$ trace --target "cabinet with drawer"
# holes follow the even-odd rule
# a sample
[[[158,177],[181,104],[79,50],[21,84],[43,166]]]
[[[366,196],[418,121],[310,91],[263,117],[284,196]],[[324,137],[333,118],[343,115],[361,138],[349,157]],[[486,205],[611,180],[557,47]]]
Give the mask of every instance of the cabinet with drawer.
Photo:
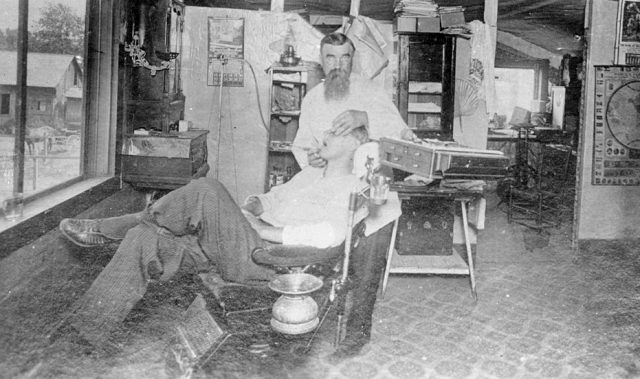
[[[411,173],[419,175],[432,180],[447,178],[470,179],[497,179],[506,175],[510,160],[499,151],[475,149],[459,145],[454,142],[449,142],[430,140],[418,143],[388,138],[381,138],[380,143],[381,163],[388,166]]]
[[[123,142],[122,157],[122,180],[140,188],[165,189],[174,189],[186,184],[192,179],[205,176],[210,168],[207,162],[208,155],[206,139],[208,130],[191,130],[189,131],[167,135],[163,134],[153,135],[128,135]]]

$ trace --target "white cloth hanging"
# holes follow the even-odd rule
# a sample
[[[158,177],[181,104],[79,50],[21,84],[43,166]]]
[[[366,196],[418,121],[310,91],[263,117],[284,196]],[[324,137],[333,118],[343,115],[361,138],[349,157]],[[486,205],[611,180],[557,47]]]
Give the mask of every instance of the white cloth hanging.
[[[485,101],[487,114],[494,114],[497,110],[496,106],[495,83],[495,51],[491,39],[490,26],[478,20],[474,20],[466,25],[472,31],[471,46],[471,59],[469,73],[469,78],[478,90],[478,98]]]

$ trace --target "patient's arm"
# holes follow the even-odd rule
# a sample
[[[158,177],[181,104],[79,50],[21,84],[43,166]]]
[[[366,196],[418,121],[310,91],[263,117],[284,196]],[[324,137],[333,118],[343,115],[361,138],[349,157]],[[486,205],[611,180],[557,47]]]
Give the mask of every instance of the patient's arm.
[[[253,214],[243,209],[243,213],[253,228],[263,240],[275,243],[283,243],[283,228],[270,225],[261,220]]]

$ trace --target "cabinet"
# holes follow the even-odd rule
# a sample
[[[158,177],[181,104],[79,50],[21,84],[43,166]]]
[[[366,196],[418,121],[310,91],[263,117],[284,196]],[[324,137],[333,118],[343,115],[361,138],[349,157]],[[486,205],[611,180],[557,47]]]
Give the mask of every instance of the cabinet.
[[[125,139],[122,151],[122,179],[138,188],[166,189],[171,190],[187,184],[194,178],[205,176],[209,169],[207,158],[208,154],[206,140],[208,130],[191,130],[184,132],[176,133],[169,135],[131,135]]]
[[[121,25],[123,33],[120,37],[119,100],[118,120],[121,132],[119,136],[119,166],[122,179],[138,187],[172,189],[185,184],[192,178],[206,175],[209,167],[207,163],[206,131],[192,131],[178,133],[178,122],[184,118],[185,97],[182,92],[180,75],[184,16],[184,4],[177,0],[142,1],[123,2]]]
[[[134,130],[144,129],[157,132],[166,133],[177,130],[177,122],[184,117],[184,96],[182,92],[180,74],[183,26],[184,20],[184,5],[176,0],[159,0],[153,3],[128,1],[124,3],[125,11],[124,27],[127,31],[121,46],[120,61],[123,70],[120,82],[123,88],[124,105],[123,116],[125,136],[133,134]],[[143,55],[135,54],[138,46]]]
[[[399,59],[397,85],[396,104],[403,118],[418,137],[425,138],[435,138],[443,140],[453,140],[454,91],[455,87],[455,53],[456,37],[451,35],[436,33],[412,33],[398,32],[398,55]]]
[[[265,191],[271,187],[285,182],[297,173],[300,169],[291,150],[292,143],[298,130],[301,102],[307,91],[320,82],[322,70],[319,65],[306,62],[296,66],[284,66],[277,63],[270,68],[270,114],[267,153],[267,173],[265,181]]]
[[[516,150],[516,163],[508,194],[508,222],[515,222],[539,231],[550,228],[556,228],[571,212],[571,205],[570,200],[574,198],[571,185],[574,181],[569,173],[575,172],[575,161],[572,147],[569,142],[571,135],[563,135],[561,130],[541,128],[528,128],[524,127],[519,129]],[[545,138],[544,132],[550,135]]]

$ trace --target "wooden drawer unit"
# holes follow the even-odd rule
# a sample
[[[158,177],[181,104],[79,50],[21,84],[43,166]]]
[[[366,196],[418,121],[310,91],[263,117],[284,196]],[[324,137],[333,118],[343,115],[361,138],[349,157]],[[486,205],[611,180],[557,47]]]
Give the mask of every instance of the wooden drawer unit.
[[[209,131],[201,130],[192,130],[185,132],[168,135],[131,135],[126,137],[123,144],[122,159],[122,179],[137,187],[165,189],[174,189],[186,184],[194,178],[205,176],[210,168],[207,162],[208,157],[206,138]]]
[[[423,141],[419,143],[387,138],[380,139],[381,163],[387,166],[422,176],[433,180],[445,178],[470,179],[494,179],[506,176],[509,163],[509,159],[500,151],[474,149],[458,145],[454,142],[432,141]]]
[[[417,145],[409,143],[404,143],[400,141],[387,139],[382,138],[381,141],[381,162],[388,166],[420,175],[430,179],[440,179],[443,177],[442,172],[436,172],[435,167],[434,152],[422,149]]]

